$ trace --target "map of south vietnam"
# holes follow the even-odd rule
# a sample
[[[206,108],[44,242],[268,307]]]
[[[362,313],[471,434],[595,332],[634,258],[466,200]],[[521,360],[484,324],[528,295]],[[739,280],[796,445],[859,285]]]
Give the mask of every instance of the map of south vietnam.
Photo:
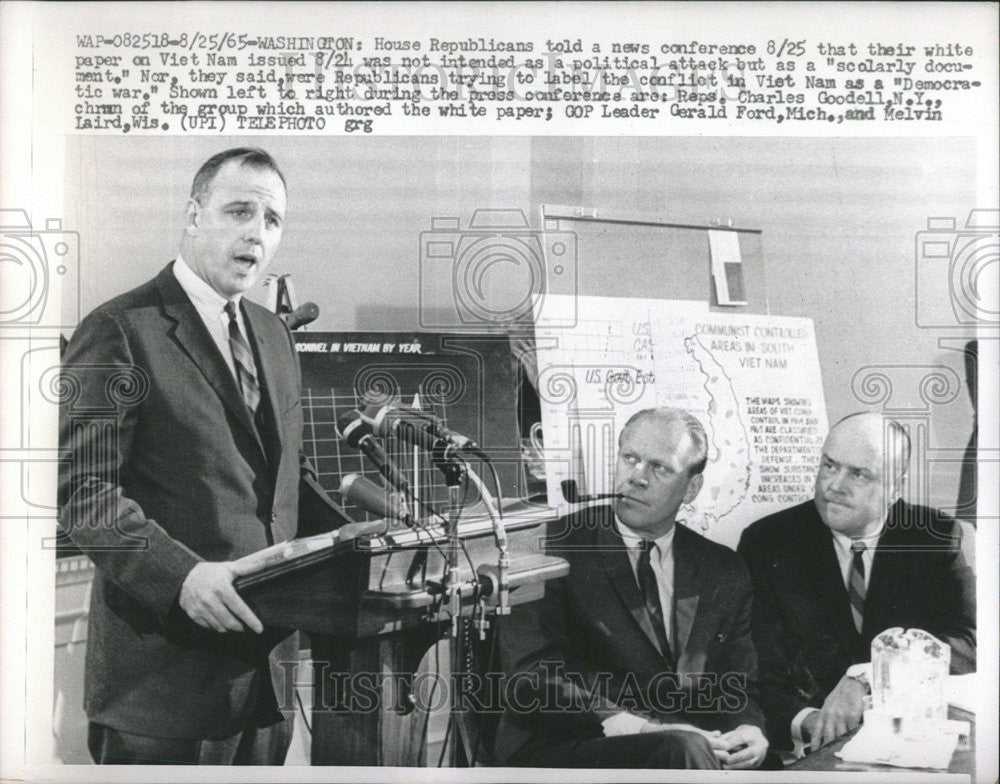
[[[572,506],[562,496],[561,480],[574,479],[581,493],[607,493],[613,491],[618,435],[629,416],[647,407],[670,406],[688,410],[702,422],[709,442],[703,487],[692,503],[681,508],[677,520],[716,541],[734,547],[743,528],[755,520],[810,497],[827,420],[813,325],[809,319],[709,310],[703,304],[678,301],[580,297],[571,302],[577,317],[573,330],[537,330],[539,381],[549,504],[568,511]]]
[[[704,486],[693,504],[684,508],[685,523],[701,532],[708,532],[724,517],[736,510],[748,495],[751,481],[751,465],[747,432],[740,415],[739,401],[731,379],[722,366],[696,335],[684,339],[684,350],[692,357],[704,379],[703,388],[707,396],[707,421],[703,421],[709,441],[708,462],[704,471]]]

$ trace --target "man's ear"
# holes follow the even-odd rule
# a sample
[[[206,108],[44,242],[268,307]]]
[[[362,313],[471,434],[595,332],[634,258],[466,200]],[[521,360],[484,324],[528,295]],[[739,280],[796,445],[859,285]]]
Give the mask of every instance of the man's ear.
[[[897,501],[901,499],[905,490],[907,476],[904,474],[893,481],[893,483],[889,498],[887,499],[889,507],[893,506]]]
[[[187,203],[185,210],[185,232],[190,233],[198,228],[200,217],[201,206],[194,198],[190,198]]]
[[[683,503],[687,504],[691,504],[700,491],[703,485],[704,479],[704,475],[700,473],[693,476],[689,479],[683,500]]]

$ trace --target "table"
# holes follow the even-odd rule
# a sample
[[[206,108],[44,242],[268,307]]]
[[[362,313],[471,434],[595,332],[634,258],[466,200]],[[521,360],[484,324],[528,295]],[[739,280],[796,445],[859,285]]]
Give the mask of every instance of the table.
[[[911,771],[925,773],[940,773],[940,770],[924,768],[903,768],[885,765],[846,762],[835,755],[856,733],[855,731],[838,739],[809,755],[786,766],[785,771],[857,771],[872,772],[876,771],[897,772]],[[970,721],[970,743],[968,749],[959,749],[954,752],[947,772],[973,776],[975,768],[975,717],[973,713],[958,708],[949,707],[949,719]]]

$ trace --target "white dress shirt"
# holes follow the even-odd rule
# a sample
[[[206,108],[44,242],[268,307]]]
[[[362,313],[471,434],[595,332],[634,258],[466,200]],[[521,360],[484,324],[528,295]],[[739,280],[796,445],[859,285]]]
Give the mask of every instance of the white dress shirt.
[[[841,569],[841,574],[845,587],[849,587],[850,574],[853,562],[852,543],[856,540],[839,532],[831,530],[835,550]],[[861,554],[865,569],[864,575],[866,592],[870,582],[871,570],[877,544],[884,528],[884,524],[876,533],[867,537],[857,538],[864,543],[867,549]]]
[[[173,266],[175,278],[191,301],[209,332],[234,378],[238,379],[234,360],[229,342],[229,318],[224,309],[229,300],[218,293],[205,281],[197,275],[183,259],[178,255]],[[236,307],[237,324],[244,338],[247,339],[247,333],[239,303],[242,296],[238,294],[231,299]]]
[[[661,608],[666,627],[665,631],[668,641],[672,646],[674,633],[672,626],[673,589],[674,577],[674,562],[672,548],[675,526],[671,526],[669,532],[652,541],[650,556],[650,563],[656,579]],[[641,553],[642,536],[619,521],[616,522],[620,533],[628,549],[628,555],[637,583],[641,587],[638,577],[638,563]]]

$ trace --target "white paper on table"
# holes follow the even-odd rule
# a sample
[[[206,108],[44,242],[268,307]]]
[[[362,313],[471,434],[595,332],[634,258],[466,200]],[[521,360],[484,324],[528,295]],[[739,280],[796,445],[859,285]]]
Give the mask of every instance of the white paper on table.
[[[960,675],[949,675],[946,685],[947,704],[974,714],[976,705],[980,702],[982,693],[979,689],[979,684],[976,672]]]
[[[959,734],[945,731],[913,738],[903,733],[898,734],[883,732],[871,727],[864,727],[835,754],[846,762],[889,765],[898,767],[944,769],[948,767],[959,740]]]

